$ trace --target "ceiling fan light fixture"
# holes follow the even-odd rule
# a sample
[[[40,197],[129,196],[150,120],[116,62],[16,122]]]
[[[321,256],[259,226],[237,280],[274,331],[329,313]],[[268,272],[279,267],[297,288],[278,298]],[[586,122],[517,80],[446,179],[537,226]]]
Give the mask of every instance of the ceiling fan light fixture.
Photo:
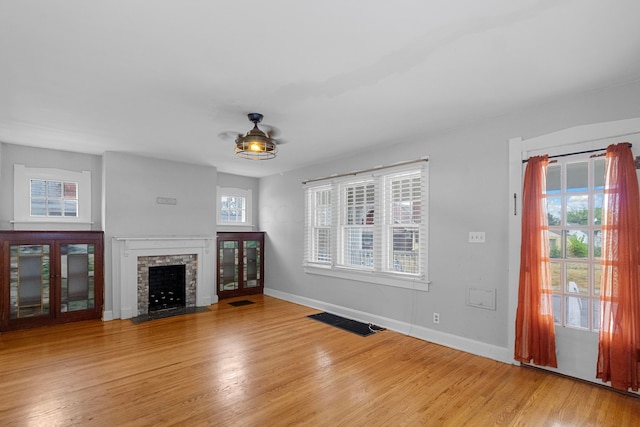
[[[235,142],[235,155],[241,158],[253,160],[266,160],[275,158],[277,151],[277,145],[269,136],[259,129],[257,125],[263,118],[262,114],[256,113],[252,113],[248,115],[250,121],[254,123],[254,128],[244,136],[239,135]]]

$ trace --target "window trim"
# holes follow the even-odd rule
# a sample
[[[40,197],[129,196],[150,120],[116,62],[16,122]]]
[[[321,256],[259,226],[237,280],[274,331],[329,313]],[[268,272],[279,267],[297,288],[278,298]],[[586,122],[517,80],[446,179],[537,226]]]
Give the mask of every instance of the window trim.
[[[428,278],[429,267],[428,237],[428,206],[428,158],[424,157],[420,161],[404,162],[400,164],[376,168],[365,171],[354,172],[324,179],[305,181],[305,223],[304,227],[305,245],[303,260],[303,268],[306,273],[416,290],[428,291],[430,282]],[[374,269],[368,269],[357,267],[353,268],[339,264],[342,249],[341,234],[345,225],[343,221],[345,206],[338,205],[343,197],[342,193],[346,187],[373,179],[375,183],[375,195],[374,207],[381,211],[388,208],[382,206],[383,194],[387,179],[402,173],[420,172],[421,181],[421,211],[419,263],[421,268],[418,274],[387,271],[382,266],[381,251],[388,250],[389,242],[383,241],[374,246]],[[310,211],[311,194],[315,191],[331,188],[332,213],[331,236],[331,262],[327,263],[313,261],[309,259],[312,253],[312,235],[314,211]],[[381,222],[374,234],[377,238],[388,239],[384,235],[389,227]]]
[[[14,218],[11,222],[16,230],[31,230],[52,229],[75,230],[91,230],[92,218],[91,171],[80,172],[53,168],[31,168],[24,165],[14,164]],[[77,182],[78,210],[78,216],[74,217],[57,216],[30,216],[30,186],[31,180],[37,180],[71,182]]]
[[[252,189],[245,189],[230,187],[223,187],[217,186],[217,199],[216,219],[217,225],[228,227],[253,227],[252,195]],[[245,200],[245,222],[239,222],[223,221],[221,216],[222,208],[221,198],[224,196],[243,197]]]

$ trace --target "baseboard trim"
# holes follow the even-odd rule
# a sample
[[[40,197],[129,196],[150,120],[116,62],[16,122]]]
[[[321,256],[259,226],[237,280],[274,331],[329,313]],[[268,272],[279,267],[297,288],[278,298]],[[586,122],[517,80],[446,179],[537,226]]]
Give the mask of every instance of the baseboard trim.
[[[263,294],[276,298],[350,318],[362,322],[375,324],[405,335],[483,357],[509,364],[514,364],[513,358],[507,348],[497,346],[442,332],[373,314],[289,293],[265,287]]]

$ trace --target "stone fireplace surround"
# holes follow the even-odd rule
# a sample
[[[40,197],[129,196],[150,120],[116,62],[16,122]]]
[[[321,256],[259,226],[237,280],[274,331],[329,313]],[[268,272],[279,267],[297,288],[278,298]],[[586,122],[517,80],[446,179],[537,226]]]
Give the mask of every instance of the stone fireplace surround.
[[[112,246],[114,307],[112,318],[120,318],[125,319],[135,317],[141,314],[139,310],[145,310],[145,302],[140,301],[140,295],[145,295],[145,291],[139,289],[141,285],[139,278],[139,264],[148,262],[149,257],[157,257],[165,262],[174,263],[177,258],[190,259],[195,277],[195,307],[207,306],[217,302],[214,283],[215,251],[214,237],[188,236],[169,236],[167,237],[113,237]]]

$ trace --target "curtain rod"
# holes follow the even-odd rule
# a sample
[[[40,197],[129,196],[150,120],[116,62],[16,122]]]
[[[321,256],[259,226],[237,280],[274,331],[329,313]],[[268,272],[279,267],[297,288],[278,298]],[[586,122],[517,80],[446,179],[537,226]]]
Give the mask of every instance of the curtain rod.
[[[548,156],[549,159],[563,157],[574,155],[592,153],[602,151],[607,149],[607,147],[603,148],[601,148],[589,150],[560,154],[558,155]],[[523,164],[528,162],[529,159],[522,160]],[[632,143],[627,143],[630,149],[632,147]]]
[[[429,162],[428,156],[423,158],[408,161],[400,162],[390,165],[382,166],[378,166],[373,168],[355,171],[318,178],[310,179],[303,181],[302,184],[306,184],[325,180],[339,178],[349,176],[355,176],[359,174],[381,170],[421,162]]]

